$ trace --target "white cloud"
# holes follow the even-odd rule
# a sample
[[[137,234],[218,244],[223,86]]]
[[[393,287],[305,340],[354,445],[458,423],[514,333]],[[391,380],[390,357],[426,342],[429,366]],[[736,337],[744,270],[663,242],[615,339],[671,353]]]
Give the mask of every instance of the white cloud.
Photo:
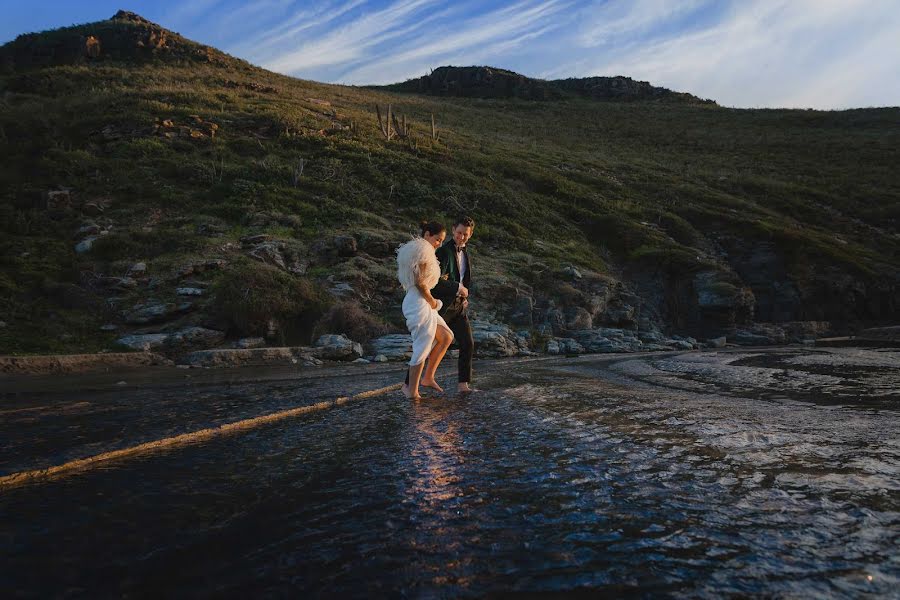
[[[900,13],[887,2],[808,0],[758,0],[736,3],[717,24],[705,29],[687,34],[675,32],[661,39],[647,40],[639,47],[632,46],[607,59],[587,63],[583,60],[556,67],[553,72],[567,71],[577,76],[621,74],[716,100],[730,106],[846,107],[862,101],[861,88],[885,86],[881,81],[885,73],[900,71],[900,59],[896,50],[889,50],[890,39],[896,40],[900,30]],[[881,104],[891,103],[890,96],[882,96]],[[892,104],[900,102],[894,95]]]

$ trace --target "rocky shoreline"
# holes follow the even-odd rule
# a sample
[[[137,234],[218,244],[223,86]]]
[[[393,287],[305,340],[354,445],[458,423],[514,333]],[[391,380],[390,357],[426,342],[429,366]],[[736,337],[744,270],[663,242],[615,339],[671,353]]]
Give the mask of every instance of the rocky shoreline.
[[[245,338],[233,343],[231,347],[218,347],[172,352],[187,340],[195,342],[204,340],[219,344],[224,338],[205,335],[195,327],[169,334],[128,335],[136,352],[23,356],[0,356],[0,375],[43,375],[97,372],[158,366],[182,368],[225,368],[296,365],[302,367],[317,367],[329,364],[366,364],[407,361],[412,353],[409,334],[390,334],[374,339],[365,346],[343,335],[331,334],[321,336],[313,346],[265,346],[263,338]],[[517,332],[507,325],[473,321],[477,358],[508,358],[512,357],[681,351],[743,347],[766,347],[796,344],[811,346],[883,344],[889,346],[900,344],[900,326],[866,329],[856,336],[830,337],[813,335],[814,326],[759,325],[749,330],[737,330],[734,335],[699,341],[692,337],[612,328],[570,331],[570,337],[550,337],[540,340],[525,330]],[[828,332],[828,328],[819,327],[818,332]],[[451,349],[451,359],[457,352]]]

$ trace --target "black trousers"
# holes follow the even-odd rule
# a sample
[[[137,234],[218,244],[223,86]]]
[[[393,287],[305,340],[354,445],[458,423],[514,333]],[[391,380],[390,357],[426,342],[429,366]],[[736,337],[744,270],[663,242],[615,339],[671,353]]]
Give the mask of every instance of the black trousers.
[[[467,314],[463,314],[447,322],[448,326],[454,334],[454,343],[458,345],[459,349],[458,370],[458,381],[461,383],[470,383],[472,379],[472,362],[474,354],[474,342],[470,323]],[[409,370],[407,367],[405,383],[409,385]]]

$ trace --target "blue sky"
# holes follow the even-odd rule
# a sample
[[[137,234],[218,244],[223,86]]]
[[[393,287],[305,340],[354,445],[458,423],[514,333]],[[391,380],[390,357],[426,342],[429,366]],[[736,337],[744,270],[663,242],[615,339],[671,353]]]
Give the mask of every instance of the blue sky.
[[[600,75],[623,75],[715,100],[726,106],[839,108],[900,105],[900,0],[550,0],[498,1],[378,0],[299,1],[293,0],[148,0],[74,2],[70,0],[25,2],[1,0],[0,44],[19,34],[108,18],[120,8],[134,11],[163,26],[274,71],[313,80],[346,84],[389,83],[419,76],[440,65],[491,65],[546,79]]]

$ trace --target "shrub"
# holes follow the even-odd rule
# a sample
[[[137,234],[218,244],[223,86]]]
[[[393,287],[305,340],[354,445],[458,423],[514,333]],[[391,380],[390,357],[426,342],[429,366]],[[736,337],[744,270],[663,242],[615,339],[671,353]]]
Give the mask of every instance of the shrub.
[[[384,335],[390,331],[390,327],[383,321],[367,311],[356,301],[343,301],[334,305],[315,326],[315,335],[330,333],[343,333],[354,341],[365,342],[373,338]]]
[[[290,275],[272,266],[248,261],[235,266],[224,275],[215,288],[214,302],[221,315],[227,319],[238,334],[248,336],[261,336],[267,333],[269,320],[275,319],[278,323],[281,343],[297,342],[306,343],[310,339],[314,323],[320,318],[328,304],[326,294],[309,280]]]

